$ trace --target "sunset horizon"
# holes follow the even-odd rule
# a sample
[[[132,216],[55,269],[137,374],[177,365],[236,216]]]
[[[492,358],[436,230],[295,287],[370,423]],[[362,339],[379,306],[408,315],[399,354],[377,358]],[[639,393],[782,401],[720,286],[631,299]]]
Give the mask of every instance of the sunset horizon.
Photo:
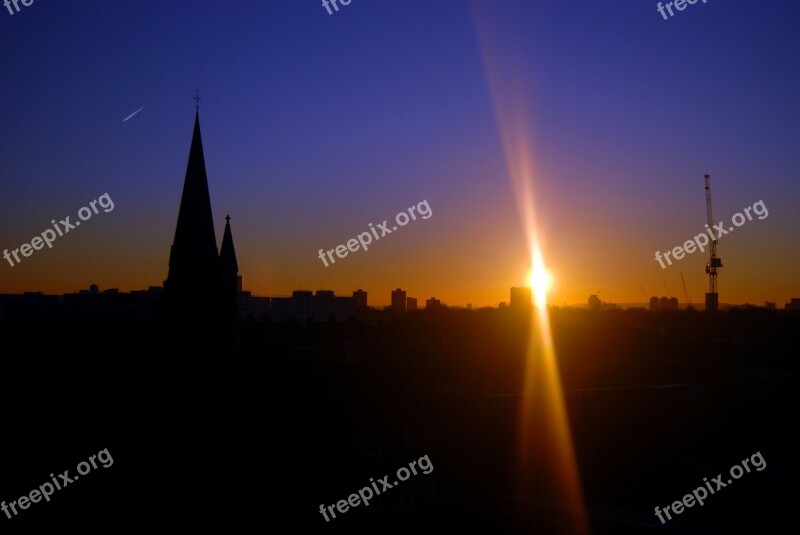
[[[486,288],[473,297],[455,289],[446,290],[429,280],[418,289],[413,282],[406,282],[408,277],[398,276],[402,283],[395,284],[385,282],[383,274],[381,284],[377,284],[377,289],[368,288],[368,284],[362,284],[360,279],[349,285],[354,288],[348,289],[346,283],[338,282],[333,286],[325,281],[340,279],[340,277],[329,277],[326,270],[308,278],[313,280],[304,284],[302,278],[296,286],[290,283],[279,286],[275,283],[270,284],[269,277],[259,277],[257,269],[253,275],[248,276],[252,271],[247,269],[254,252],[241,247],[242,271],[245,275],[245,289],[257,295],[289,295],[295,290],[333,290],[338,294],[344,295],[357,288],[372,290],[371,295],[379,299],[373,306],[382,306],[390,304],[390,299],[380,301],[396,287],[403,287],[418,294],[420,298],[436,297],[454,306],[465,306],[469,303],[475,307],[496,306],[501,302],[507,302],[508,288],[514,286],[527,286],[530,282],[527,277],[530,272],[530,266],[526,267],[521,257],[511,265],[518,270],[522,269],[523,274],[515,278],[510,278],[504,287]],[[600,291],[604,300],[611,303],[632,304],[646,304],[651,295],[658,297],[667,294],[668,289],[674,291],[682,305],[686,305],[685,299],[681,298],[680,275],[687,271],[689,282],[686,287],[696,296],[692,304],[702,303],[703,286],[706,278],[701,271],[706,261],[705,256],[701,253],[683,262],[678,262],[670,268],[671,273],[666,273],[659,277],[651,275],[640,280],[648,279],[651,283],[647,286],[641,285],[647,295],[647,300],[642,296],[640,288],[626,288],[612,285],[610,290],[604,290],[604,285],[596,285],[596,290],[590,285],[584,286],[583,297],[578,294],[579,290],[566,291],[567,283],[555,277],[548,290],[548,299],[550,304],[572,306],[585,304],[589,296]],[[144,280],[139,277],[140,282],[125,282],[113,277],[104,278],[90,274],[86,275],[73,275],[75,281],[72,286],[67,286],[67,282],[63,281],[43,280],[37,286],[35,282],[20,282],[31,286],[4,288],[2,293],[18,293],[40,291],[49,294],[71,293],[88,288],[89,284],[97,284],[104,288],[116,288],[122,291],[140,290],[162,285],[165,274],[159,279]],[[780,304],[787,303],[793,294],[788,290],[784,298],[775,290],[765,298],[754,294],[754,290],[740,291],[729,290],[723,293],[722,302],[729,305],[746,304],[763,305],[767,300]],[[46,264],[49,260],[41,258],[41,254],[26,262],[24,268],[31,269],[36,273],[35,263]],[[352,273],[346,264],[359,262],[359,260],[350,260],[328,267]],[[380,257],[380,248],[388,246],[376,242],[369,253]],[[275,270],[273,278],[280,280],[291,279],[285,274]],[[674,286],[659,286],[652,280],[660,278],[665,283],[672,282]],[[209,186],[213,189],[222,189],[222,185],[216,184],[212,176],[209,180]],[[147,265],[147,272],[157,271],[157,266]],[[236,228],[237,217],[232,217],[234,228]],[[425,229],[412,229],[418,233],[424,233]],[[647,292],[646,288],[653,287],[657,288],[652,292]],[[216,233],[221,236],[221,228],[217,228]],[[725,269],[725,275],[729,274],[733,270]],[[355,235],[358,229],[354,228],[351,234]],[[373,217],[373,221],[379,221],[379,217]],[[227,210],[236,214],[236,209]],[[248,244],[251,242],[245,238],[244,243]],[[164,259],[159,264],[167,264]],[[381,259],[385,262],[385,253]],[[720,240],[724,247],[725,240]],[[177,218],[177,202],[175,212]],[[622,298],[614,298],[618,294]],[[472,288],[477,285],[472,282]],[[212,198],[212,206],[215,204]],[[524,238],[520,246],[524,244]],[[701,228],[700,232],[706,230]]]

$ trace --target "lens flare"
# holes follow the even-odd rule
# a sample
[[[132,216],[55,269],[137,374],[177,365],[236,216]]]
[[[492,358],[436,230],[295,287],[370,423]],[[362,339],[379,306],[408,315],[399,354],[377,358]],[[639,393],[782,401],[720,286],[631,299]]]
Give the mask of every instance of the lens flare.
[[[566,513],[559,517],[558,532],[585,535],[590,531],[583,499],[583,493],[547,310],[547,291],[552,279],[546,268],[541,246],[543,237],[535,217],[533,185],[536,177],[528,125],[527,101],[520,95],[526,95],[524,76],[514,70],[524,65],[530,65],[530,57],[521,55],[518,48],[503,46],[509,41],[514,41],[515,30],[494,20],[493,3],[472,1],[471,6],[477,31],[496,121],[505,155],[507,168],[522,226],[526,233],[531,261],[529,280],[536,306],[530,320],[529,338],[522,380],[523,393],[519,409],[517,479],[517,500],[554,507]],[[520,532],[529,531],[530,525],[520,525]]]

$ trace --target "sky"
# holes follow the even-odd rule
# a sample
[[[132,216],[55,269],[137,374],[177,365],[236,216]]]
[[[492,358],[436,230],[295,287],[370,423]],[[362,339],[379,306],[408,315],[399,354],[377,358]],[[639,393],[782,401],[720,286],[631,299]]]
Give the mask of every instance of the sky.
[[[800,3],[747,0],[697,2],[665,21],[652,1],[460,0],[354,0],[330,16],[318,0],[122,2],[36,0],[12,15],[0,5],[0,250],[14,250],[70,215],[107,192],[115,204],[14,265],[0,258],[0,293],[77,291],[94,283],[127,291],[163,284],[177,219],[199,88],[201,124],[218,245],[229,213],[244,288],[258,295],[288,295],[295,289],[368,290],[370,306],[389,304],[391,290],[400,287],[421,301],[434,296],[451,305],[495,306],[508,299],[510,286],[526,285],[531,263],[531,240],[514,173],[522,159],[530,164],[527,193],[535,210],[534,227],[551,280],[550,303],[582,304],[595,292],[605,301],[629,303],[669,292],[684,301],[680,276],[683,272],[691,301],[701,304],[707,288],[706,253],[694,252],[662,269],[654,257],[703,232],[706,221],[704,174],[711,173],[714,216],[728,228],[732,215],[762,200],[769,216],[749,221],[719,240],[721,303],[760,303],[800,296],[800,179],[800,61]],[[425,200],[434,215],[416,220],[327,267],[317,256],[387,220]]]

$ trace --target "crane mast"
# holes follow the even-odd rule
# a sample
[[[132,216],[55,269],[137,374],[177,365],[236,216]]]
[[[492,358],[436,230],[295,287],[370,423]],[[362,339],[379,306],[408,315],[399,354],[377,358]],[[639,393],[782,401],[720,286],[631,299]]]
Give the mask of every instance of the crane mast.
[[[721,259],[717,258],[717,239],[713,235],[713,230],[711,230],[712,238],[709,261],[705,269],[706,272],[709,276],[709,292],[705,294],[705,310],[709,312],[716,312],[718,308],[717,277],[717,269],[722,267]],[[714,223],[712,212],[712,203],[711,196],[710,175],[705,174],[705,184],[708,224],[708,229],[713,229]]]
[[[691,308],[691,302],[688,296],[688,293],[686,288],[685,281],[683,274],[684,273],[680,273],[683,286],[686,302],[687,309]]]

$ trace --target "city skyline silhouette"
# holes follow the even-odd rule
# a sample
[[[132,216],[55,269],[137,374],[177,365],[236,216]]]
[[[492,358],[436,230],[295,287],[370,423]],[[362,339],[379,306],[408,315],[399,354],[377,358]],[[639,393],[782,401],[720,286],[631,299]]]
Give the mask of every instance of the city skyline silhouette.
[[[174,240],[169,257],[169,272],[163,284],[163,288],[168,288],[170,279],[177,279],[172,290],[166,292],[165,299],[169,299],[170,292],[177,294],[175,302],[184,302],[187,309],[208,307],[222,299],[230,301],[229,308],[234,307],[232,294],[243,291],[230,224],[230,214],[226,218],[221,247],[217,248],[202,139],[199,114],[199,94],[198,90],[195,118]],[[633,301],[622,306],[646,306],[653,298],[646,295],[643,302]],[[785,308],[800,306],[795,297],[785,299]],[[222,282],[218,273],[221,268],[227,271],[227,282]],[[228,298],[219,295],[219,284],[227,288]],[[584,303],[591,307],[596,294],[592,292]],[[308,291],[308,288],[293,288],[292,294],[301,291]],[[206,294],[205,304],[194,300]],[[687,299],[679,305],[688,308],[691,302]],[[510,301],[499,301],[499,306],[506,306]],[[330,288],[321,288],[317,291],[330,292]],[[29,290],[24,293],[39,293],[38,290]],[[733,305],[723,301],[723,308]],[[739,303],[755,307],[756,303]],[[426,298],[436,299],[435,294]],[[464,303],[471,309],[472,303]],[[175,252],[175,242],[179,246]],[[115,286],[112,291],[120,291]],[[150,291],[156,287],[151,284]]]

